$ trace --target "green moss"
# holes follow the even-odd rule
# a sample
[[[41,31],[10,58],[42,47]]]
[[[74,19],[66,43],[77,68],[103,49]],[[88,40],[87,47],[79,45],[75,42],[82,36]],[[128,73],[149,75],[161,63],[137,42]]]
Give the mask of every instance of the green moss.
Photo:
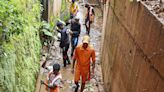
[[[60,17],[63,21],[67,21],[70,17],[70,15],[69,8],[67,8],[69,5],[68,1],[67,3],[66,0],[62,0],[61,14]]]
[[[40,20],[40,4],[39,0],[9,0],[11,1],[5,0],[1,0],[0,3],[0,24],[2,21],[2,26],[0,26],[0,55],[0,73],[1,71],[0,78],[0,92],[34,92],[35,88],[36,80],[36,76],[39,70],[39,58],[41,45],[40,44],[39,34]]]
[[[67,4],[66,0],[62,0],[61,12],[64,12],[67,6],[67,5],[66,2]]]

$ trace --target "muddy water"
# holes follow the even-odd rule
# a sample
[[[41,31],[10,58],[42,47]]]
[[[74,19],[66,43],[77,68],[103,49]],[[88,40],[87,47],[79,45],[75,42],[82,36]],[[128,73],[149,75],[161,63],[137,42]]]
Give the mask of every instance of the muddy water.
[[[100,13],[99,9],[95,9],[98,16],[97,16],[95,21],[93,25],[92,26],[90,34],[91,40],[91,44],[93,44],[96,51],[96,65],[95,74],[95,78],[91,80],[90,84],[87,84],[86,87],[85,92],[104,92],[103,89],[102,75],[101,70],[100,62],[99,58],[100,54],[100,46],[101,36],[102,22],[102,18],[100,14],[98,13]],[[61,71],[60,71],[62,75],[64,82],[63,88],[60,89],[60,92],[73,92],[73,80],[74,76],[71,72],[71,65],[70,65],[65,68],[62,67]],[[51,66],[56,62],[60,63],[61,65],[62,66],[63,66],[62,57],[62,55],[58,45],[60,43],[56,42],[55,42],[53,47],[52,48],[51,55],[48,60],[47,62],[47,66]],[[80,8],[79,12],[77,16],[80,18],[80,22],[82,26],[81,33],[79,39],[79,43],[81,43],[82,37],[86,34],[86,30],[84,25],[85,11],[86,13],[84,6],[81,6],[79,3]],[[37,83],[36,90],[35,92],[39,92],[40,87],[40,82],[41,78],[43,80],[47,79],[46,78],[47,73],[49,72],[41,68]],[[40,92],[46,92],[45,89],[45,88],[42,84],[41,89],[41,91]],[[42,60],[43,62],[45,59],[45,57],[43,57]],[[71,48],[70,50],[69,48],[69,54],[70,52]],[[69,55],[70,57],[70,54]]]

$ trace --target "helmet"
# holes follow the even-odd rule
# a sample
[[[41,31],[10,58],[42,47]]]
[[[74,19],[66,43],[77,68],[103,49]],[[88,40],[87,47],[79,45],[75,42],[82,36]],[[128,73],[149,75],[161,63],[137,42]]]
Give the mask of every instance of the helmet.
[[[89,43],[90,41],[90,37],[87,35],[86,34],[83,38],[82,42],[85,43]]]

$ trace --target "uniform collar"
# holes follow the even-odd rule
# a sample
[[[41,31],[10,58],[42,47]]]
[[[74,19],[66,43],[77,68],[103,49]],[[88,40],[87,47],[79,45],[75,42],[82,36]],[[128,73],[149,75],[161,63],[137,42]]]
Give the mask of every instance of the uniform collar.
[[[84,49],[82,45],[81,45],[80,49],[83,50],[90,50],[89,49],[89,44],[88,47],[85,49]]]

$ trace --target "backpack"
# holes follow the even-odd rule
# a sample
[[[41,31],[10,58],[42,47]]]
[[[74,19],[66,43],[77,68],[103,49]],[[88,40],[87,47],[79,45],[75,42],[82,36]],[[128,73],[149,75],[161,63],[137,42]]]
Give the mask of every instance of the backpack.
[[[93,7],[90,7],[89,14],[89,16],[90,22],[94,22],[94,20],[95,16]]]
[[[71,26],[71,31],[73,32],[72,37],[78,37],[79,36],[81,27],[79,23],[72,23]]]
[[[67,33],[68,28],[63,28],[65,29],[61,30],[61,34],[60,47],[62,48],[68,44],[69,44],[69,35]]]

